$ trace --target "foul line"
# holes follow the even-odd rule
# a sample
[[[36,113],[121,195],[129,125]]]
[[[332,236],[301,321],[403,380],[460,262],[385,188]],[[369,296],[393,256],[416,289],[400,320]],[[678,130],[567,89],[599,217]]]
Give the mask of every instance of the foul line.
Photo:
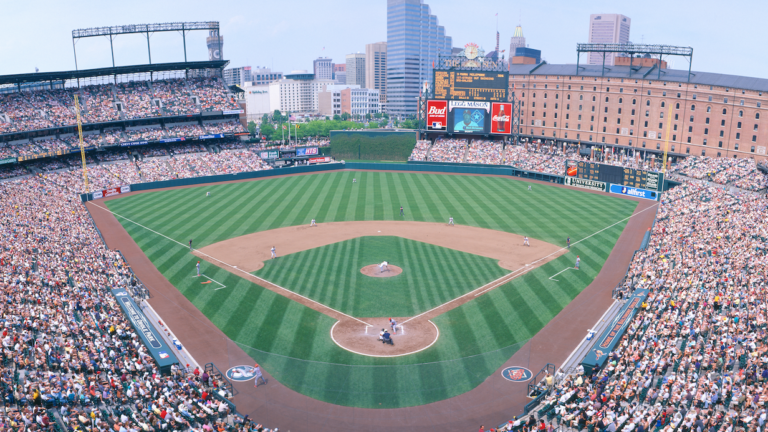
[[[336,310],[330,307],[299,294],[271,282],[254,275],[222,261],[212,256],[195,249],[198,253],[235,270],[243,273],[258,280],[302,298],[312,303],[319,305],[324,308],[331,310],[339,314],[359,322],[366,325],[371,325],[366,322]],[[143,228],[185,248],[188,248],[188,246],[169,237],[136,222],[128,218],[118,214],[95,203],[91,202],[93,206],[106,211],[116,216],[124,219],[138,226]]]
[[[210,281],[214,282],[220,285],[220,287],[213,290],[219,290],[227,287],[223,284],[211,278],[204,274],[199,275],[202,276],[206,278]]]
[[[546,256],[542,257],[487,284],[465,294],[444,303],[427,311],[403,321],[402,325],[410,321],[440,308],[457,300],[470,295],[478,291],[483,290],[474,294],[475,298],[508,282],[512,279],[526,273],[535,268],[535,264],[569,248],[563,247]],[[573,243],[574,246],[608,229],[659,205],[659,202],[647,208],[639,211],[604,228],[591,234],[588,236]]]
[[[552,279],[556,276],[568,270],[573,269],[572,267],[568,267],[563,270],[559,272],[554,275],[553,275],[548,279],[556,281],[560,282],[558,281],[560,280]]]

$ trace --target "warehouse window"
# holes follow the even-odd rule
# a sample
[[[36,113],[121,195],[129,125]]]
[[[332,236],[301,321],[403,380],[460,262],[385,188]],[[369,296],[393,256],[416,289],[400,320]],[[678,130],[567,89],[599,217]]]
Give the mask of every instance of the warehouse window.
[[[707,144],[707,139],[703,139],[703,145],[706,146]]]
[[[739,110],[739,114],[738,115],[739,117],[743,117],[743,110]]]
[[[636,99],[633,99],[632,102],[633,105],[637,104],[636,103]]]
[[[756,134],[755,136],[754,134],[752,137],[752,142],[756,142],[757,138]],[[753,148],[754,150],[754,147]]]

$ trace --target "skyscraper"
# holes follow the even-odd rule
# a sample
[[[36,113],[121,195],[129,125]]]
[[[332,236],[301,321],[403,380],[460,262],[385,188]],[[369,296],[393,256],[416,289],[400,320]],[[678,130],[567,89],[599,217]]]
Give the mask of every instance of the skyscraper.
[[[244,67],[234,68],[228,68],[223,71],[223,78],[227,86],[238,85],[242,87],[244,86],[246,82],[250,82],[253,81],[251,71],[252,69],[249,65]]]
[[[362,53],[355,53],[346,55],[346,85],[358,85],[362,88],[366,88],[365,76],[366,72],[365,63],[366,56]]]
[[[589,43],[602,44],[625,44],[629,42],[631,19],[621,14],[590,14],[589,39]],[[595,65],[603,65],[603,54],[599,53],[589,53],[588,64]],[[605,65],[613,66],[615,53],[605,53]]]
[[[452,37],[446,36],[444,27],[439,25],[437,17],[431,14],[431,8],[421,0],[387,0],[387,81],[386,86],[387,112],[394,115],[414,115],[417,110],[417,98],[423,82],[432,81],[433,62],[438,62],[438,54],[451,55]]]
[[[330,58],[321,57],[313,61],[313,68],[315,79],[330,80],[333,78],[333,64]]]
[[[526,41],[522,29],[521,25],[518,25],[515,30],[511,38],[509,52],[509,58],[514,57],[517,48],[522,48],[526,47]]]
[[[379,42],[366,45],[366,87],[370,89],[375,89],[379,91],[382,104],[386,99],[386,78],[387,56],[387,42]]]

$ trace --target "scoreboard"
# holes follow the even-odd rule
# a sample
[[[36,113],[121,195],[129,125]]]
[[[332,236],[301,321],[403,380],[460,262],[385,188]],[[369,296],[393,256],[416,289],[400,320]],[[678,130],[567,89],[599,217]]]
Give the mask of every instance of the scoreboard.
[[[473,71],[458,71],[434,70],[434,98],[444,100],[484,101],[489,102],[506,102],[509,85],[509,72]]]
[[[648,190],[661,191],[663,186],[663,174],[658,172],[635,169],[603,164],[584,161],[567,161],[567,167],[576,168],[575,176],[571,170],[567,168],[566,175],[582,179],[604,182],[635,188],[648,189]]]

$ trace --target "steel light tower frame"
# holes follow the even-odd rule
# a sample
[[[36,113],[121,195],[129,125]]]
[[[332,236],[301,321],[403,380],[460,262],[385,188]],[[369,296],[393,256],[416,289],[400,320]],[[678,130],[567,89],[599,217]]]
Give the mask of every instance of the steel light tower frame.
[[[630,78],[633,70],[632,62],[635,54],[658,56],[659,62],[662,62],[664,56],[678,56],[686,58],[689,63],[687,82],[690,82],[693,51],[693,47],[684,47],[667,45],[643,44],[607,44],[577,43],[577,62],[576,75],[579,75],[579,62],[581,53],[602,53],[603,58],[602,71],[601,76],[605,75],[605,55],[608,53],[616,53],[627,54],[630,58]],[[657,69],[657,79],[660,79],[661,69],[660,65],[656,65],[647,72]],[[642,78],[649,74],[647,73]]]
[[[76,70],[78,70],[76,50],[76,41],[83,38],[104,36],[109,38],[112,61],[112,66],[115,67],[115,62],[113,44],[113,38],[119,35],[134,34],[145,34],[147,39],[147,43],[149,64],[152,64],[151,56],[150,37],[150,33],[161,32],[167,32],[178,31],[182,33],[184,54],[184,61],[187,62],[186,43],[186,32],[199,30],[214,31],[217,36],[220,28],[219,22],[213,21],[208,22],[174,22],[154,24],[139,24],[81,29],[72,30],[73,47]]]

